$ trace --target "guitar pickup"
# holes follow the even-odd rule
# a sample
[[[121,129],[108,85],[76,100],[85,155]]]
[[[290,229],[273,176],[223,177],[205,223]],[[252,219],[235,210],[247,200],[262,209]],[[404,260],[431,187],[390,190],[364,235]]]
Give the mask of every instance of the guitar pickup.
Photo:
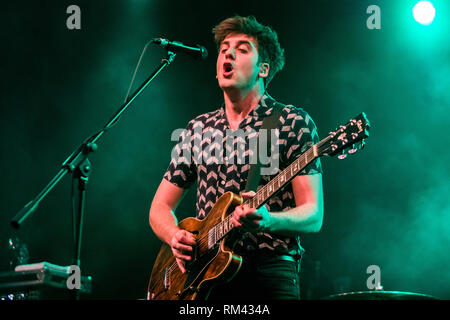
[[[169,289],[170,283],[170,272],[167,267],[166,269],[165,267],[163,275],[163,287],[164,291],[167,291]]]

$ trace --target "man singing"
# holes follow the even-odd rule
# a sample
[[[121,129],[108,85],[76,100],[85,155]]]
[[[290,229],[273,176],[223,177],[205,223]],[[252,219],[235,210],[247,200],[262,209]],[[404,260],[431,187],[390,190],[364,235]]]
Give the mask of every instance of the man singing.
[[[236,161],[229,155],[214,159],[187,159],[181,154],[187,150],[193,150],[194,145],[206,151],[212,140],[194,133],[219,132],[225,141],[230,132],[241,130],[245,132],[259,132],[264,119],[272,114],[277,107],[280,111],[277,121],[277,141],[271,141],[277,148],[276,154],[272,154],[272,160],[277,160],[278,167],[275,173],[284,169],[297,157],[319,141],[317,130],[313,120],[303,109],[277,102],[265,91],[275,74],[284,67],[284,51],[280,46],[276,32],[271,27],[262,25],[253,17],[234,16],[223,21],[213,28],[214,35],[218,50],[216,69],[218,85],[223,91],[224,103],[220,109],[196,117],[188,123],[185,134],[174,149],[172,159],[152,201],[149,217],[150,225],[158,237],[169,245],[181,271],[185,272],[196,242],[194,234],[179,228],[175,210],[188,188],[197,182],[196,218],[203,219],[220,196],[229,191],[249,198],[255,193],[245,190],[250,167],[250,155],[258,152],[252,149],[247,135],[245,141],[244,161]],[[300,237],[302,233],[318,232],[322,227],[323,211],[322,171],[320,160],[316,159],[305,168],[287,185],[264,205],[257,209],[244,205],[236,207],[232,215],[233,226],[241,231],[242,237],[237,244],[234,251],[243,258],[242,268],[230,282],[214,288],[208,299],[239,299],[243,300],[264,299],[300,299],[299,266],[304,249],[300,246]],[[275,176],[261,174],[259,186],[263,186]],[[242,140],[235,136],[232,146],[236,147]]]

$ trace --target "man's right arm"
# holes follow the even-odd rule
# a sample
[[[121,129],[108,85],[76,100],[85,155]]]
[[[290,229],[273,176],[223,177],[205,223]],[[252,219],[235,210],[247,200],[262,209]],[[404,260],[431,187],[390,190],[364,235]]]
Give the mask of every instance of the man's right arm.
[[[185,272],[184,265],[184,260],[190,260],[189,252],[192,252],[192,247],[195,243],[195,239],[193,235],[187,231],[181,230],[178,226],[178,221],[174,213],[175,209],[181,201],[185,194],[186,189],[181,188],[171,183],[163,178],[157,190],[152,202],[149,215],[149,222],[152,229],[159,238],[170,246],[179,266],[181,271]]]

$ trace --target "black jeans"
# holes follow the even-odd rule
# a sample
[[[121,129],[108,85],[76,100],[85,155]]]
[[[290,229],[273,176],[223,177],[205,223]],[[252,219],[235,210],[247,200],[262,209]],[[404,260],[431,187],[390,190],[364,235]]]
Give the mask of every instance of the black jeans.
[[[300,261],[287,261],[279,259],[275,257],[259,257],[256,259],[244,259],[241,268],[235,277],[229,283],[214,287],[208,299],[212,301],[247,300],[245,301],[260,300],[300,300],[300,294],[299,273]]]

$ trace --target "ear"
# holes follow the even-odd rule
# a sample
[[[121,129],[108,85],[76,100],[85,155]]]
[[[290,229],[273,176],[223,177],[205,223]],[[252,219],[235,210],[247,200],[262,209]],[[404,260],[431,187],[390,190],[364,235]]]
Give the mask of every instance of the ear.
[[[261,78],[266,78],[268,76],[269,70],[269,64],[266,62],[260,64],[259,73],[258,73]]]

